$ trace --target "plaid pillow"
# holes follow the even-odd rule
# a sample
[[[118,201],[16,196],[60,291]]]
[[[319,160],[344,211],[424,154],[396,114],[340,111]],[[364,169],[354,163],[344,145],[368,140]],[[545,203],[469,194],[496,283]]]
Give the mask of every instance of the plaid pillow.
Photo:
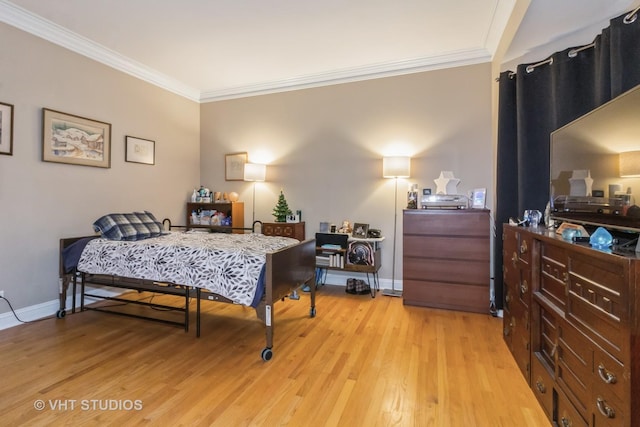
[[[140,240],[161,235],[162,231],[161,225],[150,212],[125,213],[114,213],[103,216],[93,223],[94,230],[101,233],[102,237],[112,240],[125,240],[129,241],[136,240]]]
[[[163,227],[162,223],[158,221],[152,213],[148,211],[142,212],[134,212],[134,213],[142,223],[146,225],[151,233],[151,237],[155,237],[161,235],[163,232]]]

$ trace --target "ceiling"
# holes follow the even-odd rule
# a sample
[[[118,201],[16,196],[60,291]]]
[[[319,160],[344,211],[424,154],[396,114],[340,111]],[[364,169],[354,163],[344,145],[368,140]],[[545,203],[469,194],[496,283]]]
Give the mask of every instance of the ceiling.
[[[46,0],[0,0],[0,20],[186,97],[201,102],[232,98],[486,62],[492,59],[516,3],[529,0],[322,0]],[[532,49],[590,26],[601,24],[605,27],[609,19],[634,8],[640,0],[532,0],[504,59],[517,58]]]

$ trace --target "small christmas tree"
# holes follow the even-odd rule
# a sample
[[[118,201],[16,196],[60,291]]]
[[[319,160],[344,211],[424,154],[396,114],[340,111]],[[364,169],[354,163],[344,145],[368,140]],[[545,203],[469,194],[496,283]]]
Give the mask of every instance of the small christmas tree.
[[[278,198],[278,201],[273,211],[273,215],[276,222],[286,222],[286,217],[292,213],[288,206],[287,202],[285,198],[282,189]]]

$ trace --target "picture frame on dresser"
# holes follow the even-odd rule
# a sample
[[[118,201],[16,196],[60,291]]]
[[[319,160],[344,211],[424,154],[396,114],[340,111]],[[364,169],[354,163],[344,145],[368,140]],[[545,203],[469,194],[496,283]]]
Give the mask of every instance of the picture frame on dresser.
[[[58,111],[43,108],[42,157],[43,161],[95,167],[110,168],[111,152],[111,124],[104,122]]]
[[[0,103],[0,154],[7,155],[12,155],[13,145],[13,105],[1,102]]]
[[[471,206],[474,209],[484,209],[486,206],[486,188],[477,188],[472,191]]]
[[[352,234],[352,237],[365,239],[368,235],[369,224],[358,223],[354,223]]]

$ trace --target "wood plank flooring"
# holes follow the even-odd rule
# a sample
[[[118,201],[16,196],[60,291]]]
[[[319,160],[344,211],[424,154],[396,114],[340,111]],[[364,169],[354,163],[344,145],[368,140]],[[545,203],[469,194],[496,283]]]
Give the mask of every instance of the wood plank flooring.
[[[320,286],[316,301],[317,317],[309,319],[309,296],[301,293],[301,300],[286,300],[275,305],[274,359],[264,363],[259,355],[265,344],[264,328],[251,308],[203,301],[202,336],[195,337],[195,321],[188,333],[177,327],[91,311],[68,315],[63,319],[49,319],[0,331],[0,425],[37,425],[306,426],[550,426],[502,340],[502,320],[486,315],[403,306],[401,298],[347,295],[342,287]],[[130,293],[130,298],[150,297],[146,294]],[[153,297],[155,301],[166,300],[173,297]]]

